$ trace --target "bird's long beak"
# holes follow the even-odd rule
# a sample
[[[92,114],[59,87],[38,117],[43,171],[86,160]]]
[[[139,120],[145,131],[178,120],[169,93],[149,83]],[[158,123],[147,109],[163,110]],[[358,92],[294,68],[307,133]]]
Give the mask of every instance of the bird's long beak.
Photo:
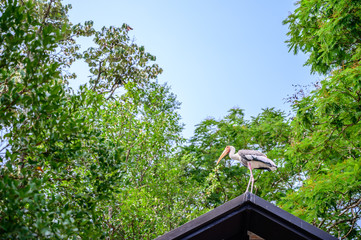
[[[221,159],[223,159],[229,152],[229,148],[227,146],[219,158],[217,162],[217,166]]]

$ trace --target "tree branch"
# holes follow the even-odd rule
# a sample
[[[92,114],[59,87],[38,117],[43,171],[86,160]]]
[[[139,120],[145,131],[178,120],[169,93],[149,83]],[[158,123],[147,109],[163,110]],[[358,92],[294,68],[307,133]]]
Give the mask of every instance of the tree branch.
[[[342,237],[342,239],[346,239],[349,234],[350,234],[353,229],[356,222],[357,218],[352,208],[352,213],[354,217],[352,223],[352,224],[349,230],[345,235],[345,236]]]
[[[358,200],[358,201],[350,206],[345,207],[342,212],[337,216],[339,216],[343,215],[345,212],[351,208],[354,208],[358,206],[361,202],[361,198],[359,199]]]
[[[92,90],[95,91],[95,89],[98,83],[99,83],[100,77],[103,72],[102,70],[101,72],[101,69],[103,61],[100,61],[99,64],[98,72],[98,76]]]
[[[9,144],[9,142],[7,145],[0,150],[0,153],[6,148],[11,145]]]
[[[37,34],[41,34],[40,33],[42,30],[46,20],[48,17],[50,12],[51,6],[54,0],[50,0],[48,7],[44,15],[44,17],[40,27],[38,30]]]

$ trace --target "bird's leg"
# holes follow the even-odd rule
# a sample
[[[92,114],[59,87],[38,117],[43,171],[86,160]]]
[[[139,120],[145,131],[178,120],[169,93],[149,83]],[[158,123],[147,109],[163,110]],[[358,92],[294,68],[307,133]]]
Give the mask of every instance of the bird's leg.
[[[254,183],[254,179],[252,171],[251,164],[252,163],[248,162],[248,167],[250,171],[250,176],[251,174],[250,179],[251,183],[252,181],[251,188],[251,194],[252,192]],[[247,190],[248,192],[248,188],[247,186]]]
[[[246,191],[247,193],[248,191],[251,180],[251,178],[249,178],[249,180]]]

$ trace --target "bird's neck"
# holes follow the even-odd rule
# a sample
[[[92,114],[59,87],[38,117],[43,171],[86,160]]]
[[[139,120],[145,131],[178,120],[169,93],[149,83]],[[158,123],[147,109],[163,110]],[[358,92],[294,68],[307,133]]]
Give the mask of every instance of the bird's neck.
[[[235,150],[236,151],[234,147],[232,146],[230,146],[230,149],[229,156],[231,159],[240,161],[240,156],[237,154],[235,154]]]

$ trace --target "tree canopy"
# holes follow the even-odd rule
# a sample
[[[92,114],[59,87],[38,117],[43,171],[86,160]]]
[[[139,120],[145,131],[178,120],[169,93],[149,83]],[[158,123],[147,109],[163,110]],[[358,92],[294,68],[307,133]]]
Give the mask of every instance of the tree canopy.
[[[0,127],[1,133],[0,152],[3,165],[0,169],[0,237],[7,239],[48,238],[102,238],[151,239],[198,215],[203,209],[197,208],[193,192],[197,192],[197,185],[185,180],[184,170],[190,158],[174,159],[171,154],[182,141],[180,117],[177,111],[179,104],[167,85],[161,85],[155,80],[162,69],[154,62],[156,58],[128,37],[129,26],[125,24],[120,27],[105,27],[98,31],[94,29],[91,21],[74,25],[68,20],[67,13],[70,7],[57,0],[45,1],[23,1],[9,0],[1,2],[0,67]],[[83,85],[76,91],[69,87],[69,81],[75,81],[76,75],[68,70],[75,60],[86,61],[92,74],[87,84]],[[76,40],[80,36],[93,38],[94,45],[82,53]],[[117,94],[119,88],[122,93]]]
[[[293,111],[290,116],[274,108],[265,108],[256,116],[246,119],[241,108],[233,107],[223,119],[208,118],[198,124],[193,135],[188,141],[181,136],[183,126],[178,111],[180,104],[167,84],[158,84],[157,77],[163,71],[155,62],[156,58],[129,38],[129,25],[104,27],[99,30],[94,29],[92,21],[74,24],[69,21],[67,14],[72,6],[62,4],[61,0],[37,1],[3,0],[0,5],[0,155],[2,163],[0,170],[0,239],[67,238],[152,239],[206,212],[243,193],[247,185],[249,174],[247,168],[242,168],[235,162],[227,160],[216,166],[216,161],[226,145],[232,145],[239,149],[261,150],[279,166],[276,172],[255,171],[255,194],[338,237],[356,239],[361,233],[358,223],[361,217],[361,144],[359,136],[361,132],[361,80],[360,51],[361,2],[354,0],[302,0],[297,3],[297,9],[283,22],[289,26],[288,41],[290,51],[307,53],[309,57],[305,64],[311,66],[311,71],[325,77],[309,94],[297,95],[290,99]],[[87,83],[74,90],[69,83],[77,80],[77,75],[69,70],[74,61],[86,61],[91,75]],[[79,51],[78,37],[93,38],[93,45],[84,51]]]
[[[357,223],[361,216],[360,205],[361,201],[360,174],[361,159],[360,144],[361,96],[360,67],[361,5],[360,1],[340,1],[308,0],[298,2],[297,9],[283,22],[289,26],[289,47],[296,52],[299,50],[310,55],[306,64],[311,66],[313,72],[321,74],[327,74],[316,89],[307,96],[295,100],[293,107],[296,115],[292,123],[292,142],[288,152],[289,158],[294,167],[295,173],[302,181],[302,185],[295,191],[290,192],[284,200],[284,208],[294,213],[317,226],[337,236],[345,238],[354,238],[360,234],[360,227]]]

